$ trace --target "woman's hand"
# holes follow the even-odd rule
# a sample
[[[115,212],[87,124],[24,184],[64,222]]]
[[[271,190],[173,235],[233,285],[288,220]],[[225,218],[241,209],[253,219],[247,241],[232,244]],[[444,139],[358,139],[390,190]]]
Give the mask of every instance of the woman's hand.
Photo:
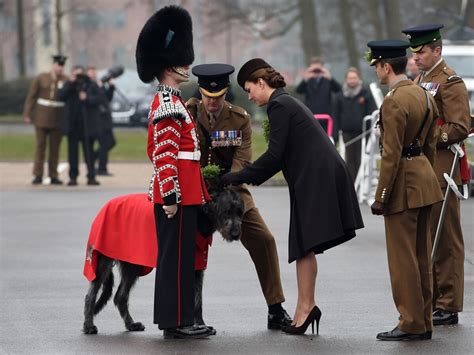
[[[177,212],[178,208],[178,205],[176,204],[172,204],[174,205],[165,205],[162,207],[165,212],[165,213],[169,219],[173,218]]]
[[[227,173],[221,176],[219,180],[219,185],[224,187],[230,185],[239,185],[243,183],[243,182],[239,174],[235,172],[233,173]]]

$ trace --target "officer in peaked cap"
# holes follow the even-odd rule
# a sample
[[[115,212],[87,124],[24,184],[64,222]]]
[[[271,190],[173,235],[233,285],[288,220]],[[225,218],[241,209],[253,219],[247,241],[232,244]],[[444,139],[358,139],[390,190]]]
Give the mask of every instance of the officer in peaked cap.
[[[439,110],[437,151],[434,168],[443,192],[447,191],[447,183],[443,176],[444,173],[450,174],[454,156],[447,147],[452,144],[461,142],[467,138],[471,124],[468,93],[463,80],[448,65],[442,57],[442,42],[440,30],[444,25],[438,24],[429,24],[408,28],[403,30],[410,42],[414,60],[421,72],[414,82],[428,89],[434,97]],[[458,312],[463,311],[464,277],[464,248],[463,235],[460,222],[460,200],[453,193],[447,200],[446,213],[444,222],[433,267],[433,325],[446,325],[458,323]],[[469,168],[466,156],[459,161],[459,167],[454,173],[453,178],[458,186],[469,181]],[[441,201],[433,207],[431,226],[432,239],[434,240],[436,233],[442,205]]]
[[[53,61],[52,66],[50,71],[39,74],[33,81],[31,85],[24,105],[23,116],[26,123],[31,123],[35,126],[36,136],[36,147],[33,171],[34,178],[31,184],[38,185],[42,183],[46,149],[49,141],[48,173],[52,185],[61,185],[63,182],[59,179],[57,169],[59,161],[60,146],[63,134],[62,132],[64,111],[64,102],[58,100],[58,90],[62,88],[67,79],[64,73],[64,67],[67,57],[59,54],[52,56]]]
[[[227,64],[206,64],[195,66],[192,70],[193,74],[198,77],[198,84],[202,99],[192,98],[187,102],[188,108],[198,122],[200,145],[202,154],[201,159],[201,167],[210,164],[216,164],[221,168],[222,173],[241,170],[247,161],[251,161],[251,118],[247,111],[224,100],[230,84],[229,76],[234,72],[234,67]],[[285,301],[281,283],[278,257],[275,240],[273,236],[256,208],[252,197],[246,185],[234,187],[244,201],[245,209],[242,221],[242,230],[241,239],[242,243],[249,253],[255,266],[263,293],[268,307],[267,328],[272,329],[279,329],[283,326],[291,324],[291,319],[280,304]]]
[[[61,66],[64,66],[66,62],[67,58],[67,56],[61,55],[62,54],[52,55],[53,61],[53,63],[56,63]]]
[[[402,31],[410,42],[410,47],[411,51],[415,53],[420,51],[424,45],[435,42],[441,39],[440,29],[444,27],[442,24],[427,24],[414,27],[408,28]]]
[[[381,163],[379,180],[372,209],[372,214],[384,216],[388,260],[393,298],[400,316],[397,326],[391,331],[379,333],[376,339],[389,341],[432,339],[431,301],[432,297],[430,272],[431,268],[430,250],[431,252],[430,217],[432,205],[442,200],[442,194],[433,168],[436,140],[436,124],[437,112],[433,97],[409,80],[405,74],[407,61],[406,50],[409,46],[409,42],[397,40],[369,41],[370,51],[366,58],[375,69],[380,83],[390,86],[390,91],[385,98],[380,110],[379,126],[380,130]]]
[[[371,51],[367,54],[366,58],[369,62],[370,66],[374,66],[378,62],[383,59],[397,58],[406,56],[406,50],[409,46],[408,42],[400,40],[380,40],[378,41],[372,41],[367,44]]]

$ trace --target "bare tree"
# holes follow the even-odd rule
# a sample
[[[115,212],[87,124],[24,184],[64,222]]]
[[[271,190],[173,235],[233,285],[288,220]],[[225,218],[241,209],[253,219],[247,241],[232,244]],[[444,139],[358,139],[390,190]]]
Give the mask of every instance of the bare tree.
[[[352,18],[351,13],[351,8],[350,4],[348,0],[339,0],[339,10],[345,44],[347,51],[350,65],[359,68],[359,53],[357,48],[356,37],[354,31]]]
[[[23,0],[17,0],[16,4],[17,6],[17,17],[18,19],[17,23],[18,41],[18,49],[19,71],[19,75],[22,79],[26,76],[26,60],[25,43],[25,39],[23,19],[23,13],[24,15],[23,6]]]
[[[385,0],[382,2],[385,16],[386,31],[388,38],[401,38],[401,28],[400,11],[400,7],[399,0]]]
[[[238,2],[230,0],[225,0],[215,4],[205,13],[206,17],[210,19],[209,26],[212,32],[222,33],[229,30],[229,23],[234,22],[246,29],[250,28],[254,34],[264,40],[270,40],[284,35],[293,28],[296,24],[300,24],[300,39],[306,62],[312,57],[321,53],[321,48],[317,23],[315,0],[299,0],[263,2],[261,1],[249,1],[244,5]]]

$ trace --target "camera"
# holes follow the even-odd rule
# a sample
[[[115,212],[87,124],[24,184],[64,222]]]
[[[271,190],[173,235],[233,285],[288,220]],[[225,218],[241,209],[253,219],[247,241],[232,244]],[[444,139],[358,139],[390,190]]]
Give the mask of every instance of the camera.
[[[100,80],[104,83],[108,82],[109,81],[122,75],[124,71],[124,67],[122,66],[117,66],[110,68],[105,75],[100,78]]]
[[[312,71],[317,74],[321,74],[323,71],[321,69],[317,68]]]

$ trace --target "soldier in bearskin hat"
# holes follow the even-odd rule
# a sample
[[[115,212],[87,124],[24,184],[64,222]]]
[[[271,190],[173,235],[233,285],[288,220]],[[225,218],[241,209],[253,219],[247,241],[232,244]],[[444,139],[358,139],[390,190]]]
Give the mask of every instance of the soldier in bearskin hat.
[[[165,338],[201,338],[209,336],[211,332],[206,326],[194,326],[194,269],[195,239],[197,228],[197,214],[199,206],[210,199],[200,171],[200,153],[195,122],[187,110],[179,89],[180,84],[189,81],[188,67],[194,60],[192,29],[192,21],[188,11],[176,6],[167,6],[155,13],[145,24],[139,36],[136,51],[137,71],[141,80],[146,83],[158,80],[157,90],[150,107],[147,152],[154,169],[149,191],[149,199],[153,202],[158,242],[158,261],[156,275],[154,311],[154,323],[163,330]]]

